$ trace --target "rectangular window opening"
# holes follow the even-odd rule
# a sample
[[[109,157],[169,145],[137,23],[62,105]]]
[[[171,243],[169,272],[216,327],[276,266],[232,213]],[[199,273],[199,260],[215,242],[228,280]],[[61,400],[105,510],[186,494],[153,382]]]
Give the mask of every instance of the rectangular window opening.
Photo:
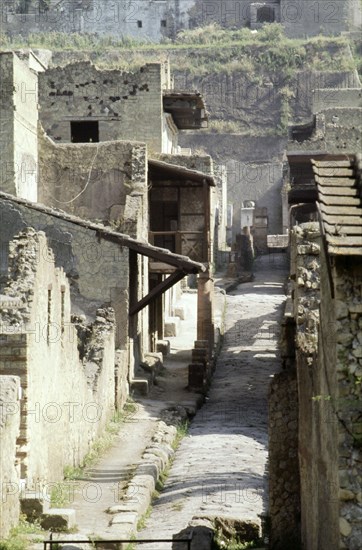
[[[71,143],[94,143],[99,142],[99,121],[71,121]]]
[[[167,27],[167,20],[161,20],[161,27]]]
[[[137,23],[138,28],[142,28],[143,26],[143,22],[140,20],[138,20]]]

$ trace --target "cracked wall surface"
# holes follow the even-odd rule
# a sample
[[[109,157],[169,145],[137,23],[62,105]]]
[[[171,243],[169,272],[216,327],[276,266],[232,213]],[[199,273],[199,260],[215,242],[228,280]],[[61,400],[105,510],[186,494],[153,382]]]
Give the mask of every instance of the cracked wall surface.
[[[99,70],[91,62],[80,62],[52,68],[39,75],[39,88],[40,120],[46,133],[57,143],[71,142],[71,121],[98,121],[99,129],[99,141],[123,140],[145,142],[155,151],[162,152],[163,113],[162,90],[170,87],[168,68],[167,64],[155,63],[148,64],[133,73],[118,70]]]
[[[27,13],[18,14],[16,8],[20,3],[9,0],[4,0],[2,8],[2,15],[5,30],[15,35],[22,33],[26,35],[30,32],[88,32],[118,37],[127,36],[137,39],[144,39],[158,41],[165,37],[173,37],[181,30],[216,23],[223,27],[230,28],[250,27],[258,30],[265,19],[260,19],[260,10],[266,7],[274,13],[267,13],[266,21],[281,22],[289,36],[296,37],[313,36],[323,31],[327,34],[339,34],[344,31],[357,28],[361,21],[361,10],[358,0],[341,0],[333,4],[327,0],[321,0],[316,4],[310,4],[300,0],[265,0],[261,2],[253,0],[224,0],[218,3],[211,0],[152,0],[148,2],[141,0],[133,0],[129,3],[122,0],[81,0],[74,1],[70,0],[50,1],[50,11],[39,11],[33,0]]]
[[[0,537],[6,537],[9,533],[11,526],[17,523],[19,516],[19,500],[17,492],[19,488],[20,480],[20,469],[16,459],[16,443],[20,430],[20,381],[19,376],[0,375],[0,435],[2,450],[0,456]],[[3,344],[3,337],[0,336],[1,347]]]
[[[0,85],[0,182],[2,190],[32,200],[37,200],[37,134],[38,114],[37,103],[38,99],[37,78],[36,72],[30,68],[30,60],[35,58],[30,53],[28,62],[24,62],[13,52],[1,52],[0,57],[0,72],[1,76]]]
[[[362,405],[361,392],[362,362],[362,268],[361,257],[336,257],[333,261],[322,253],[321,260],[322,277],[321,282],[321,318],[319,356],[320,367],[326,379],[320,404],[325,410],[326,423],[335,435],[337,458],[333,490],[332,494],[337,502],[337,525],[339,532],[339,547],[351,550],[359,549],[362,533],[362,513],[361,509],[362,497],[361,489],[362,471],[361,465],[362,461],[361,444],[362,435],[361,412]],[[327,270],[331,270],[334,289],[334,298],[332,298]]]
[[[298,392],[294,408],[290,410],[294,384],[293,379],[283,387],[276,379],[273,392],[279,391],[278,400],[272,392],[270,405],[272,409],[271,423],[276,422],[276,411],[281,403],[281,416],[279,420],[286,427],[291,414],[298,412],[298,448],[300,479],[301,532],[302,546],[307,550],[328,550],[332,548],[359,549],[361,537],[361,498],[360,481],[362,477],[361,466],[361,402],[360,383],[362,372],[362,327],[361,262],[359,256],[332,256],[327,253],[322,240],[318,223],[310,222],[295,226],[291,233],[291,245],[292,315],[295,324],[294,335],[290,333],[284,346],[288,360],[287,366],[290,371],[294,361],[291,346],[294,340],[295,361]],[[283,475],[279,476],[276,463],[277,458],[288,465],[290,447],[283,450],[284,441],[294,433],[285,433],[280,441],[276,438],[278,431],[271,425],[271,486],[272,540],[278,549],[279,530],[293,500],[299,494],[291,495],[287,505],[282,510],[274,507],[274,497],[280,496],[283,488]]]
[[[8,280],[2,291],[3,306],[0,319],[1,341],[0,373],[1,377],[20,376],[21,393],[20,408],[21,419],[20,432],[14,447],[14,436],[5,451],[11,464],[19,463],[21,476],[29,490],[41,491],[47,484],[62,481],[64,466],[79,466],[97,436],[101,435],[115,408],[115,322],[113,309],[98,309],[93,323],[87,323],[84,317],[72,317],[71,310],[69,283],[63,270],[55,266],[54,256],[44,233],[27,227],[10,242]],[[17,397],[13,395],[13,405],[17,405]]]
[[[57,267],[64,269],[68,279],[72,296],[72,313],[83,315],[90,319],[94,319],[96,309],[111,306],[115,309],[117,326],[116,343],[122,349],[127,349],[128,343],[128,297],[129,275],[128,248],[122,248],[117,244],[98,238],[94,232],[61,219],[53,217],[45,213],[33,210],[30,207],[1,199],[0,206],[1,248],[2,252],[1,279],[4,283],[7,273],[9,243],[19,231],[29,226],[45,232],[50,246],[54,252],[54,260]],[[47,250],[43,249],[42,256],[47,257]]]
[[[109,142],[94,144],[54,144],[40,128],[39,135],[39,200],[45,205],[58,208],[85,219],[100,221],[107,224],[111,223],[121,231],[135,238],[147,239],[147,214],[148,210],[147,197],[147,185],[146,146],[140,143],[122,142]]]

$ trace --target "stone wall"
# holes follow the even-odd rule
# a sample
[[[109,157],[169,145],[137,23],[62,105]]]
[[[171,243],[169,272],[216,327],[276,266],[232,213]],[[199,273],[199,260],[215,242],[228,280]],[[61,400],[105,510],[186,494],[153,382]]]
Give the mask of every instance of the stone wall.
[[[20,429],[20,380],[18,376],[0,376],[0,436],[1,444],[0,465],[0,537],[6,538],[11,528],[18,523],[20,510],[18,494],[20,478],[20,471],[17,466],[16,451],[16,444]],[[3,345],[7,343],[1,336],[0,339],[1,352],[3,352]],[[20,340],[21,336],[16,338]]]
[[[214,23],[227,28],[244,27],[249,27],[256,28],[257,8],[263,5],[267,5],[275,9],[276,15],[276,21],[280,20],[278,0],[266,0],[263,2],[257,2],[254,0],[224,0],[221,2],[216,2],[212,0],[195,0],[195,7],[191,12],[191,20],[193,26],[201,26]]]
[[[117,325],[116,344],[122,349],[128,350],[128,305],[129,271],[128,249],[117,244],[98,238],[95,232],[49,215],[32,209],[28,206],[8,201],[0,200],[0,215],[2,262],[1,270],[3,278],[7,270],[7,254],[9,243],[18,232],[29,226],[45,232],[49,243],[54,252],[56,266],[63,268],[69,282],[72,296],[72,313],[82,315],[94,320],[97,308],[112,306],[115,310]],[[47,255],[46,249],[41,253],[46,259]]]
[[[10,244],[9,263],[9,280],[3,291],[4,297],[17,298],[18,302],[3,309],[0,320],[2,345],[0,366],[2,375],[19,375],[21,379],[22,396],[21,403],[21,428],[16,455],[21,465],[21,477],[29,490],[46,490],[47,484],[62,480],[64,465],[78,466],[93,442],[103,431],[114,410],[115,389],[114,314],[112,309],[99,309],[94,323],[89,324],[81,317],[71,317],[70,293],[69,284],[63,270],[55,267],[53,254],[43,232],[36,233],[33,229],[27,229],[19,234]],[[15,349],[14,336],[21,337]]]
[[[293,87],[294,97],[290,99],[290,107],[292,111],[294,121],[303,121],[312,119],[312,115],[316,113],[318,108],[328,108],[328,102],[335,106],[342,106],[345,100],[350,101],[355,97],[355,90],[361,86],[357,71],[356,70],[344,71],[322,71],[302,70],[295,75]],[[346,48],[345,57],[350,59],[351,55],[349,48]]]
[[[330,497],[335,500],[337,529],[336,538],[340,548],[355,550],[359,548],[362,535],[361,488],[360,481],[362,476],[361,443],[362,432],[361,417],[361,399],[360,382],[362,374],[362,298],[361,290],[362,270],[361,257],[336,257],[332,270],[327,263],[332,260],[321,254],[321,261],[322,276],[321,281],[321,316],[319,357],[321,370],[326,375],[326,381],[322,396],[326,426],[335,436],[334,442],[339,442],[332,454],[337,453],[334,476],[330,482],[334,484]],[[334,298],[332,298],[328,272],[331,269],[334,289]]]
[[[314,36],[319,34],[332,35],[337,35],[348,30],[356,25],[361,24],[360,17],[360,7],[356,1],[342,0],[338,0],[332,3],[327,0],[319,0],[316,4],[303,0],[280,0],[280,6],[281,22],[285,29],[287,36],[293,37],[305,37]],[[359,13],[359,21],[354,19]]]
[[[0,107],[0,185],[2,190],[27,199],[37,200],[37,126],[38,116],[37,103],[38,99],[37,76],[35,72],[29,68],[29,62],[23,62],[14,52],[5,52],[0,54],[1,87],[0,92],[1,99]],[[30,59],[36,60],[30,53]]]
[[[39,12],[34,1],[30,6],[29,13],[25,14],[16,13],[14,2],[5,1],[2,5],[2,17],[5,30],[10,33],[26,35],[30,32],[49,32],[61,30],[65,32],[89,32],[119,37],[126,36],[158,42],[164,37],[174,37],[178,30],[215,23],[223,27],[244,27],[259,28],[262,22],[259,10],[266,6],[274,10],[274,20],[282,23],[288,35],[294,37],[313,36],[322,32],[329,34],[338,34],[349,29],[353,30],[361,24],[361,10],[357,0],[339,0],[331,4],[328,0],[320,0],[316,5],[300,0],[266,0],[262,2],[253,0],[225,0],[221,2],[213,0],[177,0],[151,1],[137,0],[127,3],[122,0],[115,0],[111,2],[107,0],[63,0],[56,2],[51,1],[51,10]]]
[[[328,109],[343,108],[347,109],[362,108],[362,90],[360,86],[355,88],[351,87],[338,89],[332,88],[321,88],[314,90],[312,98],[312,111],[314,115]]]
[[[71,122],[78,122],[98,124],[98,141],[123,140],[145,142],[155,151],[162,152],[163,115],[162,90],[170,87],[168,64],[154,63],[148,64],[134,73],[125,72],[118,70],[99,70],[89,62],[80,62],[50,69],[39,76],[39,89],[40,119],[46,133],[56,142],[72,142]],[[89,139],[85,136],[83,141],[95,141],[94,137]]]
[[[313,36],[321,33],[328,34],[339,34],[350,29],[354,29],[361,25],[361,8],[357,0],[339,0],[331,4],[328,0],[322,0],[315,4],[301,0],[267,0],[263,1],[249,0],[224,0],[220,2],[209,0],[196,0],[195,15],[192,23],[202,25],[214,22],[224,27],[238,27],[247,26],[253,28],[259,28],[258,11],[261,7],[267,7],[274,10],[274,17],[276,22],[280,22],[284,27],[287,35],[293,38],[298,37]]]
[[[296,374],[295,368],[274,375],[269,390],[269,506],[271,521],[271,534],[270,547],[274,550],[297,548],[300,540],[300,489],[298,455],[298,396]]]
[[[282,178],[282,160],[283,152],[287,142],[286,138],[264,137],[259,138],[248,136],[225,134],[204,134],[198,135],[190,133],[180,136],[182,147],[188,146],[196,150],[201,146],[205,152],[209,153],[215,161],[226,165],[228,182],[228,202],[233,204],[233,228],[234,236],[240,232],[241,202],[246,201],[254,201],[257,207],[268,209],[269,227],[269,234],[280,234],[282,230],[282,209],[281,200]],[[266,150],[268,155],[268,160],[266,160]]]
[[[301,142],[295,141],[288,142],[288,152],[313,152],[344,153],[348,154],[349,151],[359,151],[362,137],[362,132],[361,117],[362,109],[357,108],[353,109],[336,108],[324,111],[317,115],[316,125],[316,129],[310,139]]]
[[[61,209],[85,219],[96,220],[106,223],[113,222],[121,231],[134,237],[147,240],[148,235],[147,218],[148,213],[146,149],[146,145],[127,142],[110,142],[95,144],[70,144],[56,145],[40,130],[39,141],[39,200],[45,205]]]
[[[361,437],[360,414],[361,402],[360,397],[359,378],[361,371],[361,284],[361,261],[341,257],[332,262],[322,249],[319,256],[317,241],[318,230],[311,225],[304,224],[293,232],[297,254],[294,258],[296,269],[296,285],[294,293],[297,328],[296,334],[299,406],[299,454],[301,478],[302,542],[306,550],[341,548],[355,550],[359,548],[361,537],[360,487],[357,481],[361,475],[361,460],[360,441]],[[318,310],[319,278],[320,282],[320,316]]]
[[[294,282],[293,293],[294,314],[296,325],[296,362],[298,382],[299,410],[299,456],[301,491],[301,528],[302,544],[307,550],[334,548],[336,522],[335,505],[330,496],[331,485],[336,457],[336,449],[333,445],[334,434],[330,432],[321,412],[321,395],[326,395],[324,388],[325,380],[318,369],[318,339],[320,292],[320,236],[318,223],[307,223],[293,228],[291,240],[291,277]]]
[[[361,534],[361,494],[359,480],[362,474],[361,465],[360,378],[362,374],[362,320],[361,280],[362,264],[359,257],[337,256],[332,259],[321,244],[319,225],[315,223],[307,223],[293,228],[291,235],[291,279],[293,283],[292,295],[295,326],[295,356],[298,390],[298,446],[300,477],[301,530],[302,547],[306,550],[329,550],[333,548],[356,550],[360,547]],[[282,514],[287,514],[288,508],[284,507],[280,510],[273,505],[274,495],[281,491],[281,485],[275,475],[274,455],[288,464],[289,453],[275,440],[275,432],[271,429],[271,501],[272,541],[279,528]],[[293,392],[293,381],[285,389],[276,379],[272,386],[270,402],[271,410],[271,423],[275,422],[274,408],[281,407],[280,423],[289,418],[288,392]],[[293,363],[289,336],[286,345],[289,366]]]
[[[60,0],[48,12],[39,12],[35,6],[30,9],[28,14],[17,14],[8,2],[2,6],[2,17],[5,29],[13,35],[21,34],[26,35],[30,32],[52,32],[56,31],[71,32],[84,32],[97,33],[101,35],[109,35],[120,38],[124,36],[158,42],[164,37],[174,37],[178,30],[189,27],[189,10],[194,4],[196,0],[170,0],[145,2],[144,0],[133,0],[129,3],[122,0],[115,0],[111,2],[107,0]]]

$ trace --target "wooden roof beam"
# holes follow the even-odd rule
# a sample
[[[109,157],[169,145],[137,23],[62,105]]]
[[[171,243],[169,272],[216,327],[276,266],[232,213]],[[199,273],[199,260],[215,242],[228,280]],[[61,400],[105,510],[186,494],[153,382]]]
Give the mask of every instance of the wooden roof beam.
[[[138,313],[156,299],[182,279],[187,273],[181,270],[177,270],[151,290],[148,294],[137,303],[130,307],[129,315],[132,316]]]

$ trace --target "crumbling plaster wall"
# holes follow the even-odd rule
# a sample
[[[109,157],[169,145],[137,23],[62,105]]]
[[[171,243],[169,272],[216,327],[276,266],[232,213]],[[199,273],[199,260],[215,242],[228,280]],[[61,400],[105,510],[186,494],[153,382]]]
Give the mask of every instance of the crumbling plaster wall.
[[[112,222],[122,231],[133,237],[147,240],[148,235],[147,218],[148,209],[147,176],[147,154],[145,145],[127,142],[108,142],[96,144],[55,144],[40,128],[39,135],[39,157],[40,161],[39,200],[45,205],[61,209],[85,219],[96,220],[106,223]]]
[[[78,466],[96,437],[100,435],[114,410],[115,388],[114,314],[112,309],[99,309],[94,324],[87,326],[78,318],[76,325],[71,320],[69,283],[63,270],[55,267],[53,252],[49,247],[44,233],[28,228],[15,237],[10,244],[9,257],[9,280],[3,292],[5,296],[17,298],[19,303],[2,310],[0,321],[2,343],[1,374],[9,375],[20,374],[22,391],[21,410],[21,430],[17,455],[21,462],[21,477],[26,480],[27,487],[39,491],[44,485],[62,480],[64,465]],[[6,344],[15,337],[22,338],[15,348],[15,341],[9,348]]]
[[[56,142],[71,142],[71,121],[99,121],[99,141],[123,140],[145,142],[155,151],[162,152],[163,111],[162,90],[170,87],[168,65],[159,63],[150,63],[133,73],[116,70],[99,70],[89,62],[80,62],[50,69],[39,76],[39,89],[40,119],[46,133]]]
[[[117,244],[98,238],[95,232],[66,221],[32,209],[28,206],[1,200],[0,205],[0,216],[2,260],[2,272],[3,278],[7,268],[6,260],[9,243],[19,231],[27,227],[33,227],[46,233],[50,245],[54,252],[56,266],[64,269],[70,284],[72,299],[72,314],[84,314],[90,319],[94,319],[96,308],[111,306],[115,309],[117,326],[116,341],[117,346],[123,349],[128,350],[128,307],[129,271],[128,248],[121,247]]]
[[[7,537],[12,526],[18,523],[20,511],[18,495],[17,493],[20,485],[20,470],[17,464],[16,449],[16,444],[20,429],[20,380],[18,376],[0,375],[0,438],[1,442],[0,463],[0,537]],[[3,337],[0,337],[0,348],[2,353],[4,342]]]
[[[46,205],[62,209],[72,214],[95,221],[101,221],[134,238],[147,242],[149,229],[148,216],[147,157],[147,146],[141,143],[117,141],[94,144],[55,144],[40,128],[39,132],[40,184],[40,200]],[[127,319],[128,311],[128,285],[128,267],[116,284],[106,293],[116,312],[117,324],[117,345],[125,349],[129,348]],[[143,354],[148,351],[148,312],[144,309],[137,317],[137,328],[134,335],[137,341],[129,350],[130,378],[133,376],[133,359],[142,360]],[[137,257],[137,273],[133,273],[131,278],[134,285],[137,279],[137,299],[139,300],[148,293],[148,260],[142,257]],[[129,253],[124,250],[127,257]]]
[[[65,32],[88,32],[109,35],[117,37],[129,36],[138,39],[158,41],[165,36],[173,38],[178,30],[215,23],[223,27],[247,27],[258,28],[261,24],[256,22],[258,8],[267,5],[275,9],[275,20],[283,24],[288,36],[295,37],[313,36],[323,32],[327,34],[338,34],[344,31],[357,29],[361,24],[361,9],[358,0],[340,0],[334,4],[326,0],[320,0],[316,5],[300,0],[223,0],[219,2],[212,0],[152,0],[148,2],[144,0],[132,0],[132,2],[100,0],[64,0],[50,3],[50,11],[39,12],[34,0],[28,14],[19,14],[15,12],[15,2],[4,1],[2,5],[2,16],[5,30],[13,34],[22,34],[26,35],[30,32],[48,32],[61,30]]]
[[[29,68],[29,64],[21,60],[14,52],[2,52],[0,56],[0,71],[1,75],[0,96],[0,182],[2,190],[30,200],[37,201],[37,128],[38,116],[37,103],[38,99],[37,76],[36,72]]]
[[[7,2],[2,7],[2,15],[5,29],[10,33],[15,35],[20,34],[26,35],[31,32],[52,32],[56,31],[71,32],[85,32],[96,33],[100,35],[109,35],[120,38],[127,36],[140,40],[145,39],[158,42],[164,37],[173,37],[178,30],[189,27],[189,10],[194,4],[196,0],[153,0],[149,2],[144,0],[134,0],[127,2],[123,0],[94,0],[90,2],[86,0],[63,0],[55,3],[48,12],[39,12],[34,4],[27,15],[14,13],[14,4]]]

